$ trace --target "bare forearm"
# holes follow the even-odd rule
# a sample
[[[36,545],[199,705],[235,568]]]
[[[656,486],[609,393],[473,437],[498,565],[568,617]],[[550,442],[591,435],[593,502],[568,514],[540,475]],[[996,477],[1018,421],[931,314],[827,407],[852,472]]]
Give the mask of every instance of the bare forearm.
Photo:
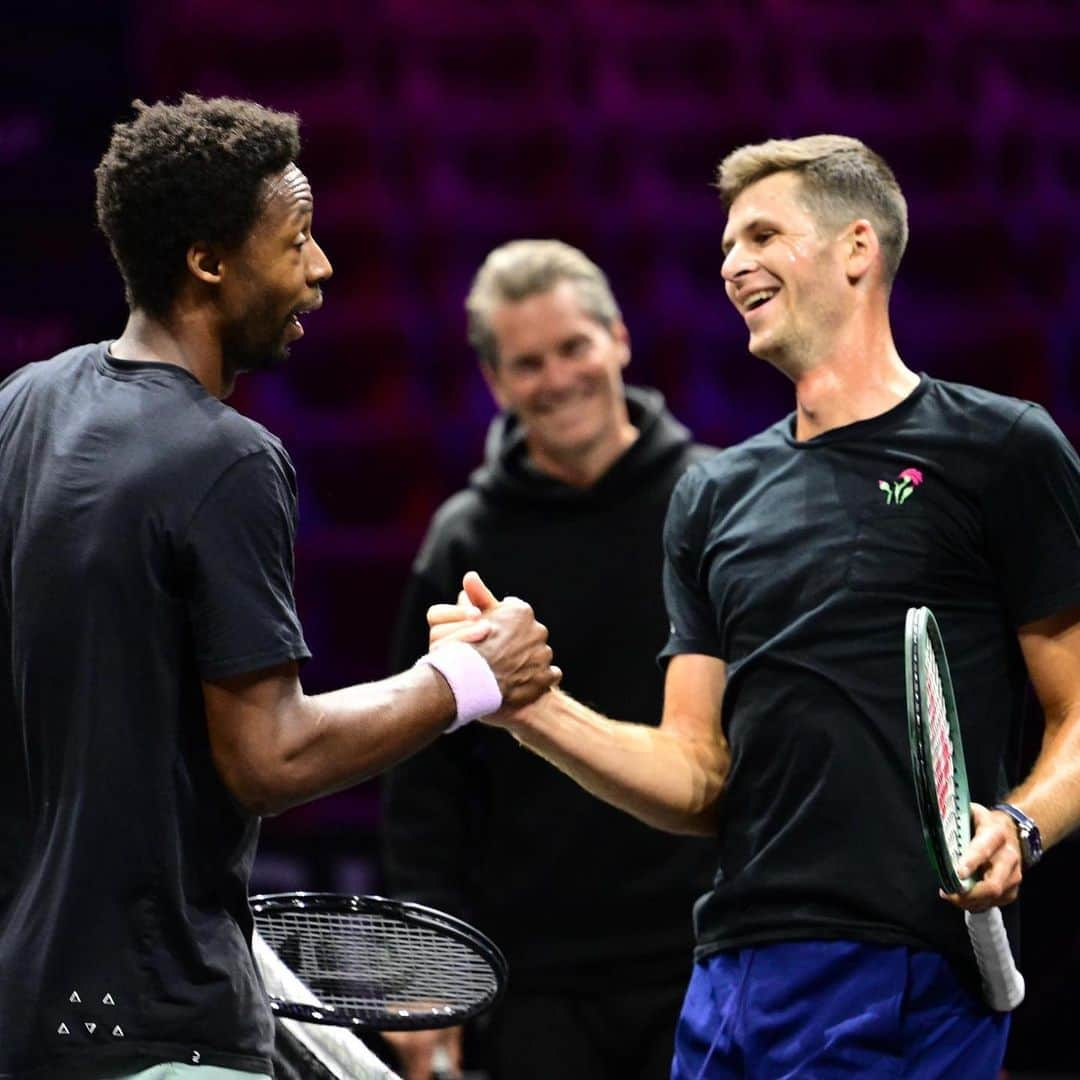
[[[1028,777],[1007,797],[1007,801],[1018,806],[1038,824],[1044,847],[1049,847],[1080,826],[1080,711],[1076,711],[1057,723],[1048,723],[1040,753]]]
[[[255,814],[272,815],[321,795],[329,794],[363,781],[412,754],[437,737],[455,717],[455,700],[445,680],[430,667],[421,666],[384,680],[310,696],[297,691],[272,704],[259,720],[264,734],[257,751],[249,744],[244,755],[231,755],[222,770],[238,798]]]
[[[728,764],[725,747],[713,739],[693,739],[665,729],[619,722],[600,715],[560,691],[545,694],[536,704],[520,712],[507,727],[518,741],[559,768],[589,792],[654,827],[676,833],[710,835],[716,832],[715,805],[723,786]]]
[[[561,674],[553,664],[546,629],[536,621],[531,608],[520,600],[509,600],[488,614],[474,646],[453,643],[425,657],[426,662],[388,679],[315,696],[305,695],[293,660],[274,667],[202,684],[207,722],[215,765],[232,794],[252,813],[266,815],[362,781],[422,748],[456,719],[467,722],[503,704],[509,709],[523,708],[556,684]]]
[[[1045,729],[1040,753],[1028,778],[1006,798],[1029,815],[1039,827],[1044,847],[1056,843],[1080,825],[1080,607],[1073,607],[1021,627],[1017,635],[1028,672],[1043,711]]]

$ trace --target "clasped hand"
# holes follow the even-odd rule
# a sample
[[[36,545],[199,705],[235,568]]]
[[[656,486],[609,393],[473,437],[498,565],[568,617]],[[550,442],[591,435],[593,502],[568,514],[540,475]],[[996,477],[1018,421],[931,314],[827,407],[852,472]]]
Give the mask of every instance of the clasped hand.
[[[515,597],[506,597],[500,602],[475,572],[471,571],[463,578],[463,586],[455,604],[436,604],[428,609],[429,645],[432,650],[449,641],[463,641],[473,645],[484,656],[497,680],[503,696],[503,708],[497,713],[483,719],[488,722],[496,722],[537,699],[542,694],[557,686],[562,676],[561,670],[552,664],[553,653],[547,642],[547,628],[537,621],[530,605]]]
[[[1015,824],[1012,818],[1000,811],[992,811],[979,804],[971,803],[973,835],[966,851],[957,868],[961,878],[975,877],[976,882],[968,892],[956,894],[941,893],[942,897],[958,908],[975,912],[980,912],[1012,903],[1017,898],[1022,878],[1022,858]]]

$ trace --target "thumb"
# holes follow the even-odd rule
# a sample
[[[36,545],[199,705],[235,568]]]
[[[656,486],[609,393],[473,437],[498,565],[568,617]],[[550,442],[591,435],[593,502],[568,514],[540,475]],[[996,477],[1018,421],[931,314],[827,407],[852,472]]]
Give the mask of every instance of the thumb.
[[[497,605],[497,599],[475,571],[470,571],[463,577],[463,589],[472,603],[481,611],[485,611]]]

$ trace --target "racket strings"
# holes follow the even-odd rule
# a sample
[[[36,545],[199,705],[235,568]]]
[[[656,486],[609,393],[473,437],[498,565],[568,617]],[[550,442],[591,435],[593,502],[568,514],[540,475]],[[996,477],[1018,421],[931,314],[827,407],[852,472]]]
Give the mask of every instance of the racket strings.
[[[373,913],[339,913],[302,911],[256,915],[256,925],[267,943],[325,1005],[357,1016],[398,1015],[465,1010],[494,997],[499,987],[489,963],[465,944],[439,931]]]
[[[926,685],[931,758],[936,796],[947,847],[955,864],[962,854],[963,837],[960,822],[959,799],[956,784],[949,716],[938,665],[929,643],[924,643],[924,666],[926,673]]]

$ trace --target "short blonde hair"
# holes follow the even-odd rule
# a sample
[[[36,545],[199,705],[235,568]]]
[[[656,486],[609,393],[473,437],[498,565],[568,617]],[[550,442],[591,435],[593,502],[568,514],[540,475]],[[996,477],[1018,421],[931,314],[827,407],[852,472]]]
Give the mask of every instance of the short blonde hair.
[[[608,281],[602,270],[577,248],[558,240],[521,239],[507,243],[490,252],[475,277],[465,302],[468,321],[468,338],[482,362],[493,368],[497,365],[499,358],[491,320],[492,311],[501,304],[521,301],[531,296],[548,292],[564,281],[572,283],[583,313],[609,330],[622,318]]]
[[[822,224],[838,226],[860,217],[868,218],[877,233],[882,250],[886,285],[892,284],[908,241],[907,204],[894,174],[884,159],[855,137],[823,134],[789,140],[777,139],[738,148],[724,158],[717,171],[717,186],[725,206],[729,208],[739,194],[752,184],[773,174],[787,171],[795,174],[801,179],[801,196],[807,210]]]

